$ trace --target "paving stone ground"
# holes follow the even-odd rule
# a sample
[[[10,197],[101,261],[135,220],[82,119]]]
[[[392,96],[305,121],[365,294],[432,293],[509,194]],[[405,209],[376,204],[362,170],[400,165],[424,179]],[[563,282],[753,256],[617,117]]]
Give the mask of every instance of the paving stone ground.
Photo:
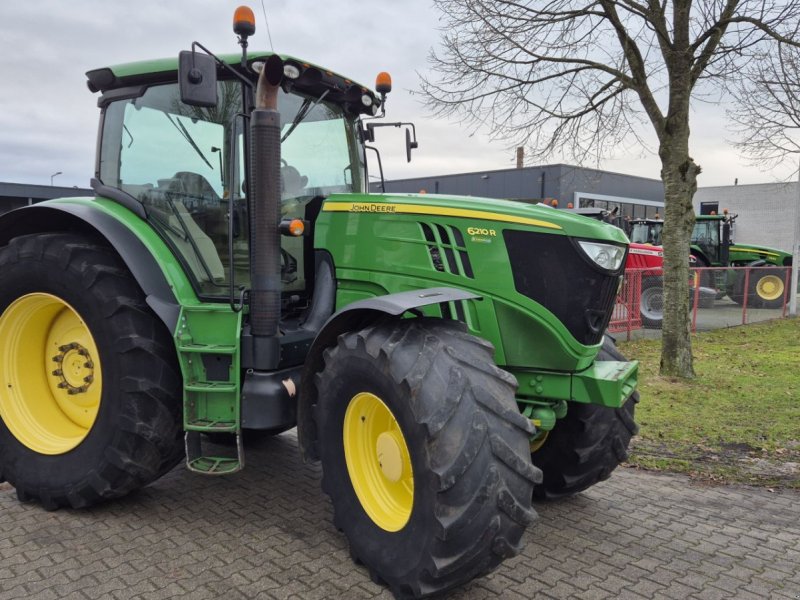
[[[320,469],[301,462],[293,432],[250,445],[246,470],[228,478],[201,477],[180,468],[135,495],[91,510],[46,512],[38,506],[19,504],[9,484],[0,484],[0,600],[29,599],[224,598],[228,600],[259,598],[293,600],[391,598],[388,592],[370,581],[365,570],[351,563],[344,538],[331,524],[331,504],[319,489]],[[611,479],[572,499],[536,507],[541,519],[526,533],[524,554],[504,563],[496,572],[447,596],[452,600],[555,598],[715,599],[800,598],[800,493],[736,487],[707,487],[681,477],[618,469]]]

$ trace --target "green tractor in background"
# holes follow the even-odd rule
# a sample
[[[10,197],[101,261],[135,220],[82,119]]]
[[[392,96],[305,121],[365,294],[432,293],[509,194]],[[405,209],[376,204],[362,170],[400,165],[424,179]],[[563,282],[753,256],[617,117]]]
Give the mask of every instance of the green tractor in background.
[[[88,71],[89,90],[99,92],[100,124],[93,198],[64,198],[13,211],[0,217],[0,478],[15,486],[20,501],[38,501],[47,509],[85,507],[127,494],[159,478],[184,458],[190,471],[210,475],[232,474],[244,466],[243,431],[276,434],[296,426],[303,457],[323,464],[323,488],[332,500],[335,523],[348,539],[353,557],[398,597],[423,597],[450,589],[491,570],[519,551],[522,534],[535,517],[531,499],[573,495],[606,478],[624,458],[635,426],[637,364],[625,360],[605,334],[621,279],[628,241],[621,230],[590,219],[511,201],[439,196],[369,194],[366,151],[377,127],[407,125],[379,122],[391,81],[380,76],[376,93],[336,73],[288,56],[247,52],[248,37],[256,30],[250,10],[241,8],[233,22],[243,53],[217,57],[196,43],[179,57]],[[407,134],[408,153],[417,141]]]
[[[717,289],[722,297],[727,294],[737,304],[743,304],[746,297],[748,306],[755,308],[779,308],[783,306],[787,288],[788,268],[793,263],[791,254],[780,250],[749,244],[733,244],[733,225],[738,216],[729,214],[725,211],[722,215],[697,215],[691,238],[691,258],[693,267],[773,267],[777,268],[756,268],[747,275],[745,270],[701,272],[700,287]],[[636,219],[631,222],[631,241],[637,243],[647,243],[662,246],[663,219]]]

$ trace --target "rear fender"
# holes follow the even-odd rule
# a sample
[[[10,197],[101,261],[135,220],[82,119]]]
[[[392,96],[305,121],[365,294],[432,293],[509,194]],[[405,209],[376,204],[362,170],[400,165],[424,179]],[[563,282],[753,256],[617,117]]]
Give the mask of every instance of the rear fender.
[[[5,246],[15,237],[39,233],[67,232],[80,233],[101,238],[115,250],[145,293],[147,303],[167,327],[171,334],[175,331],[178,321],[180,305],[159,263],[147,247],[126,223],[87,201],[71,203],[39,204],[15,210],[0,216],[0,247]]]

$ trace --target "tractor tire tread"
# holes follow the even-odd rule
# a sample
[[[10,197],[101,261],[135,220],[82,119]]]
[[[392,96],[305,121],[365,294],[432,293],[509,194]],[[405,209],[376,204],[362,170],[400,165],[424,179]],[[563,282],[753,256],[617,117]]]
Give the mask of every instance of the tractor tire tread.
[[[84,508],[105,500],[122,496],[153,481],[178,463],[183,453],[180,413],[180,380],[174,346],[167,331],[146,304],[143,293],[121,260],[112,249],[100,241],[69,233],[49,233],[15,237],[5,248],[0,249],[0,264],[5,267],[22,259],[61,265],[65,271],[76,274],[82,285],[97,298],[101,316],[112,319],[119,335],[113,342],[114,352],[126,366],[126,375],[120,378],[120,388],[125,395],[112,444],[103,450],[95,466],[82,477],[65,487],[51,488],[32,482],[22,473],[4,473],[16,490],[21,502],[36,501],[49,510],[65,507]]]
[[[406,392],[414,419],[426,434],[432,470],[439,480],[434,511],[436,525],[421,545],[418,561],[401,580],[378,574],[371,565],[373,556],[362,555],[351,544],[351,551],[356,561],[366,565],[374,579],[384,580],[397,598],[420,598],[450,589],[481,573],[493,570],[502,560],[519,552],[519,542],[525,527],[536,519],[536,513],[530,505],[532,485],[541,479],[541,472],[531,465],[527,445],[529,426],[521,416],[513,399],[517,384],[515,377],[493,365],[493,345],[465,333],[463,325],[436,319],[417,319],[398,322],[384,321],[357,332],[342,334],[334,346],[324,352],[325,368],[315,379],[318,391],[326,389],[336,376],[335,367],[354,352],[361,358],[372,361]],[[323,466],[323,488],[330,496],[337,486],[331,479],[338,474],[326,473]],[[318,431],[324,426],[319,420],[325,413],[315,406]],[[505,438],[520,442],[513,446]],[[472,491],[464,498],[464,490]]]
[[[576,494],[608,478],[617,466],[628,459],[628,448],[631,438],[639,431],[634,419],[634,408],[639,399],[639,392],[634,392],[621,407],[616,409],[590,404],[571,403],[566,417],[558,421],[542,448],[532,454],[532,462],[543,470],[544,480],[534,488],[534,499],[542,501],[558,499]],[[597,360],[626,360],[623,356],[607,337]]]

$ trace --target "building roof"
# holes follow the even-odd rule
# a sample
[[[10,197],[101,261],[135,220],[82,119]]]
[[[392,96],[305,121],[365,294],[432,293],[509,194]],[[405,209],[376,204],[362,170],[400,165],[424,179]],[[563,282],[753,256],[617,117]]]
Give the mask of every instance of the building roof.
[[[559,168],[560,169],[571,169],[604,174],[620,176],[627,178],[644,180],[644,181],[661,183],[661,179],[657,177],[652,178],[587,167],[562,163],[552,163],[554,164],[531,165],[520,168],[514,167],[481,171],[482,170],[445,174],[438,174],[389,180],[386,183],[401,181],[406,182],[425,180],[442,179],[454,177],[516,173],[522,171],[530,171]]]
[[[37,200],[74,196],[93,196],[95,193],[92,189],[75,187],[42,185],[7,182],[0,182],[0,198],[29,198]]]

